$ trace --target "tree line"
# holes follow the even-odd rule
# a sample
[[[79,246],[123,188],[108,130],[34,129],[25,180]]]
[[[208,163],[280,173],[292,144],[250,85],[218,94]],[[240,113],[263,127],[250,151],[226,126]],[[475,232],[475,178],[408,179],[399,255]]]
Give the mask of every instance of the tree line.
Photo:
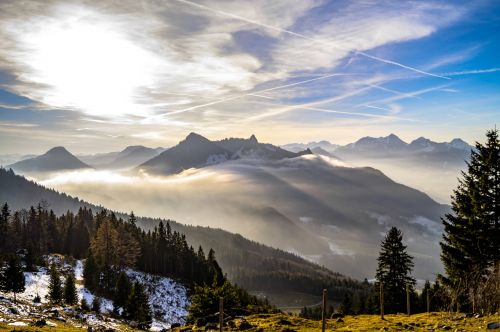
[[[114,213],[102,210],[95,214],[89,208],[80,208],[76,214],[68,212],[58,217],[40,203],[37,207],[11,212],[6,202],[0,211],[0,257],[2,269],[0,281],[3,290],[18,293],[24,290],[24,278],[23,271],[36,271],[38,266],[45,265],[44,257],[49,254],[59,254],[85,260],[84,273],[84,286],[97,295],[93,304],[81,302],[80,307],[84,310],[92,306],[93,310],[100,311],[99,297],[106,297],[113,300],[115,310],[114,314],[138,322],[140,327],[147,328],[151,323],[151,311],[146,294],[142,285],[131,280],[126,273],[128,268],[175,279],[190,287],[195,300],[197,292],[217,294],[223,289],[230,294],[241,307],[266,305],[242,289],[228,282],[216,259],[214,250],[210,249],[206,255],[201,245],[197,250],[187,244],[186,237],[178,232],[171,230],[169,223],[160,222],[158,226],[146,232],[136,225],[136,218],[132,212],[128,219],[117,218]],[[74,276],[70,274],[66,276],[63,289],[60,273],[55,265],[51,265],[50,270],[51,279],[49,296],[51,303],[60,304],[75,305],[74,292]],[[193,300],[193,310],[189,318],[196,320],[201,307],[212,310],[205,300],[198,304]]]

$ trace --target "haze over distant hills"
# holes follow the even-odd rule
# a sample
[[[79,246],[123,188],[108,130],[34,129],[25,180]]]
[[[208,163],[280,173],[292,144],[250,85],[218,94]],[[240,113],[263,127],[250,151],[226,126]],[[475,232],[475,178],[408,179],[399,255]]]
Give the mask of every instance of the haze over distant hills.
[[[359,287],[360,283],[290,253],[251,241],[237,234],[233,234],[223,230],[207,227],[189,226],[170,220],[172,229],[186,235],[189,244],[195,247],[214,248],[218,261],[231,280],[248,289],[276,295],[289,292],[301,292],[316,295],[320,289],[326,285],[344,289]],[[12,210],[17,210],[41,203],[59,215],[68,211],[77,212],[82,206],[90,209],[95,213],[104,208],[82,200],[46,188],[4,169],[0,169],[0,203],[7,202]],[[138,217],[138,223],[146,230],[151,230],[160,223],[158,219],[143,217]],[[116,211],[116,216],[128,219],[127,215]]]
[[[398,169],[408,180],[402,181],[395,176],[398,181],[406,184],[419,180],[415,187],[447,180],[442,174],[455,178],[458,174],[459,163],[445,162],[447,157],[466,156],[469,145],[458,139],[448,143],[436,143],[426,139],[417,139],[409,144],[392,135],[382,138],[364,138],[343,147],[323,142],[295,146],[296,152],[268,144],[260,143],[254,135],[247,139],[235,138],[213,141],[192,132],[177,145],[162,152],[133,169],[134,164],[148,155],[159,153],[158,149],[133,146],[111,156],[104,165],[132,165],[127,172],[109,170],[104,167],[83,174],[77,171],[63,172],[56,176],[42,180],[45,185],[121,211],[133,210],[143,215],[154,217],[168,216],[189,224],[217,227],[240,234],[248,238],[295,253],[348,275],[373,277],[376,249],[387,228],[394,225],[402,229],[409,242],[409,247],[416,259],[420,278],[428,278],[441,269],[438,244],[441,232],[440,218],[449,210],[448,206],[439,204],[424,193],[395,182],[377,169],[357,166],[375,165],[393,178],[391,167]],[[416,175],[411,170],[427,166],[434,176],[422,179],[422,171]],[[433,156],[442,162],[426,163],[425,156]]]
[[[90,169],[91,167],[80,160],[63,147],[54,147],[42,155],[35,157],[22,160],[7,166],[7,168],[11,168],[17,171],[29,173],[34,172],[50,172],[66,170],[86,169]]]
[[[409,241],[409,248],[415,256],[420,278],[428,278],[441,269],[438,244],[441,228],[440,217],[450,208],[434,201],[423,193],[395,182],[378,170],[368,167],[349,167],[343,161],[332,156],[325,148],[333,145],[325,143],[312,147],[316,154],[306,147],[305,151],[293,152],[268,144],[260,143],[254,135],[248,139],[232,138],[212,142],[199,134],[191,133],[177,145],[148,160],[133,171],[117,173],[109,170],[96,170],[84,175],[74,172],[42,180],[45,185],[121,211],[133,210],[140,214],[155,217],[167,216],[186,223],[220,228],[240,234],[250,239],[293,252],[338,271],[350,275],[373,277],[376,249],[388,226],[397,226],[403,230]],[[365,140],[360,146],[387,144],[406,150],[405,144],[390,136],[389,140]],[[129,147],[122,155],[137,150]]]
[[[124,150],[117,152],[113,152],[89,155],[78,155],[80,159],[96,168],[103,169],[122,169],[131,168],[141,164],[146,161],[156,156],[162,152],[165,148],[151,148],[140,145],[127,146]]]
[[[453,189],[456,187],[458,174],[465,166],[465,161],[469,159],[472,146],[458,137],[448,142],[436,142],[423,137],[418,138],[409,143],[405,142],[396,135],[392,134],[385,137],[364,137],[353,143],[341,146],[324,141],[319,143],[313,142],[307,144],[295,143],[284,145],[283,148],[295,151],[299,149],[319,147],[350,165],[355,166],[370,166],[381,170],[393,179],[397,181],[426,192],[439,201],[448,203]]]
[[[426,162],[462,164],[464,160],[468,159],[470,152],[473,147],[458,137],[449,142],[445,142],[439,143],[423,137],[418,138],[408,144],[393,133],[385,137],[364,137],[353,143],[348,144],[344,146],[336,145],[326,141],[306,143],[294,143],[283,145],[282,147],[291,151],[298,151],[307,148],[313,149],[318,147],[326,151],[337,155],[342,158],[354,158],[356,159],[375,158],[385,159],[390,158],[413,158],[422,162],[422,156]]]

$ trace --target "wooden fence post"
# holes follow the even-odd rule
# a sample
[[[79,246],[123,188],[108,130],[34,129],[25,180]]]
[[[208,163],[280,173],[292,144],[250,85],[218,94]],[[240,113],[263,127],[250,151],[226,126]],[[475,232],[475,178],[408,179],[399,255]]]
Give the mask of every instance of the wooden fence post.
[[[411,315],[410,300],[410,290],[409,285],[406,285],[406,294],[407,314],[410,315]]]
[[[381,318],[383,321],[384,317],[384,298],[383,283],[384,282],[380,281],[380,312]]]
[[[223,332],[224,315],[223,302],[223,297],[220,297],[219,304],[219,331],[222,332]]]
[[[327,296],[327,290],[325,289],[323,289],[322,302],[322,332],[325,332],[326,326],[326,314]]]

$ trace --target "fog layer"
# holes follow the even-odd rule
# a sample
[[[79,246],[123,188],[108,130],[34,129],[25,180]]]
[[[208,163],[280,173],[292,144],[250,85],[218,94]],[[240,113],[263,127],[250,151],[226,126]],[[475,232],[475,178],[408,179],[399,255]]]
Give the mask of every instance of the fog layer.
[[[343,167],[336,159],[310,155],[301,157],[274,161],[250,160],[238,160],[199,169],[192,169],[176,175],[162,177],[149,175],[145,173],[122,173],[107,171],[88,170],[53,174],[42,179],[42,184],[115,210],[127,212],[132,210],[138,215],[176,219],[182,223],[224,228],[260,242],[294,252],[306,258],[325,265],[333,270],[351,275],[358,278],[373,276],[380,242],[388,228],[394,225],[402,229],[411,254],[416,258],[415,276],[421,279],[432,278],[434,274],[442,270],[439,260],[439,241],[441,229],[439,218],[449,208],[435,202],[425,194],[394,182],[375,169]]]

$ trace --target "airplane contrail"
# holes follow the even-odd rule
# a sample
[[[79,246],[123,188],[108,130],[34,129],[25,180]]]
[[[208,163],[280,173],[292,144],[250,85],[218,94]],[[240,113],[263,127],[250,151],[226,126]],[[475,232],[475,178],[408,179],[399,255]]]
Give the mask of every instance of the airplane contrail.
[[[301,109],[314,111],[326,113],[341,114],[345,115],[366,117],[373,118],[378,118],[385,119],[406,121],[415,122],[422,122],[414,119],[407,118],[403,118],[395,116],[375,114],[358,112],[351,112],[335,110],[308,106],[308,104],[299,104],[297,105],[290,105],[286,106],[274,111],[258,115],[247,119],[247,121],[253,121],[288,112],[295,109]],[[282,105],[271,103],[264,103],[269,105],[278,106],[282,106]]]
[[[500,71],[500,68],[492,68],[488,69],[470,70],[468,70],[445,73],[442,75],[451,76],[458,76],[463,75],[478,74],[487,73],[496,72]]]
[[[279,86],[261,90],[253,92],[229,97],[216,100],[208,103],[196,105],[191,107],[164,113],[159,116],[162,116],[177,114],[182,113],[196,109],[221,103],[242,98],[253,95],[276,90],[307,83],[332,77],[346,75],[346,74],[335,73],[333,74],[329,74],[314,78]]]
[[[272,30],[284,33],[321,44],[347,51],[352,51],[337,45],[331,45],[331,43],[288,30],[253,20],[231,13],[213,8],[187,0],[176,0],[176,1],[209,11],[216,14],[229,17],[266,28]],[[443,79],[451,79],[448,77],[428,72],[394,61],[375,56],[362,51],[353,50],[354,53],[371,59],[377,61],[396,66],[422,74]]]

